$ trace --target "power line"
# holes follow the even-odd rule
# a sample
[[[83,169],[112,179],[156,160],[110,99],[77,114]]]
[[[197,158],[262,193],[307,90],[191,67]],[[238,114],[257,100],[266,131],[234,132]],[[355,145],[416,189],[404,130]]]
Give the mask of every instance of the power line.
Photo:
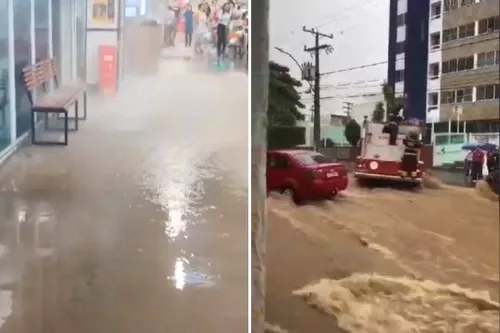
[[[335,21],[336,21],[347,13],[354,9],[356,9],[358,14],[360,11],[361,13],[361,9],[366,9],[375,8],[373,7],[369,7],[370,3],[372,4],[376,4],[375,7],[377,7],[380,5],[379,1],[375,0],[371,2],[365,2],[362,4],[358,4],[345,8],[339,12],[340,11],[338,11],[332,15],[332,13],[322,18],[328,20],[314,27],[319,28],[329,24]]]
[[[473,76],[476,79],[473,83],[472,81],[468,82],[462,82],[454,85],[450,85],[442,87],[435,89],[429,89],[425,92],[434,92],[445,91],[467,87],[470,87],[476,85],[477,87],[477,80],[482,78],[486,79],[490,78],[494,81],[498,80],[497,76],[492,78],[491,73],[487,72],[488,73],[468,73],[460,75],[460,79],[469,77]],[[355,89],[370,88],[380,88],[383,86],[383,82],[379,84],[375,84],[358,86],[354,85],[354,86],[343,85],[339,86],[335,85],[329,85],[319,86],[323,90],[331,89],[340,90]],[[496,82],[486,82],[483,84],[496,84]],[[307,93],[307,91],[303,92],[299,92],[299,94]]]
[[[372,93],[355,94],[343,95],[334,95],[321,97],[321,100],[335,99],[344,98],[344,99],[348,98],[371,97],[373,97],[378,96],[383,97],[383,93],[381,92],[376,92]],[[475,87],[473,86],[490,85],[494,85],[499,83],[495,83],[491,82],[491,83],[478,84],[472,85],[464,85],[450,86],[446,88],[443,88],[435,90],[427,90],[426,93],[431,92],[449,91],[465,89]],[[306,97],[305,101],[310,100],[312,99]]]
[[[343,72],[372,67],[388,63],[388,60],[384,60],[386,61],[381,61],[353,67],[336,70],[322,73],[319,75],[324,76],[325,76],[337,73]],[[482,40],[468,43],[449,47],[445,48],[441,48],[434,51],[432,52],[438,51],[442,51],[452,49],[459,48],[470,45],[474,45],[480,43],[481,43],[492,40],[498,40],[498,37],[493,37],[491,38]]]

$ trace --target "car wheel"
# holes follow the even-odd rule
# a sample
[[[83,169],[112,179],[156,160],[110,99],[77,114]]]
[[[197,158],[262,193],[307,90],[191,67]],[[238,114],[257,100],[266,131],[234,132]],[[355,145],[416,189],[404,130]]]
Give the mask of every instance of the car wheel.
[[[329,195],[328,195],[326,199],[332,201],[334,201],[338,193],[339,192],[335,191],[334,192]]]
[[[299,204],[300,202],[301,201],[296,193],[296,191],[291,187],[286,187],[280,192],[285,196],[290,197],[295,202],[293,203]]]

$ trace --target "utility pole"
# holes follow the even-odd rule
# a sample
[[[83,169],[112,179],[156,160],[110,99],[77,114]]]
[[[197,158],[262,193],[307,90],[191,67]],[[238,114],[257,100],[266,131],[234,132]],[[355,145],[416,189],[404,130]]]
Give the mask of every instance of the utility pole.
[[[343,109],[347,110],[346,111],[346,114],[349,119],[351,118],[351,114],[353,103],[351,102],[343,102],[344,106],[343,104]]]
[[[315,58],[315,64],[314,87],[314,112],[313,127],[314,147],[317,151],[321,146],[321,136],[320,132],[321,128],[320,123],[320,67],[319,55],[321,49],[329,49],[331,45],[325,44],[320,45],[319,40],[321,36],[326,38],[333,39],[333,34],[324,34],[315,29],[308,29],[304,25],[303,31],[315,35],[315,46],[308,48],[304,45],[304,52],[314,52]]]

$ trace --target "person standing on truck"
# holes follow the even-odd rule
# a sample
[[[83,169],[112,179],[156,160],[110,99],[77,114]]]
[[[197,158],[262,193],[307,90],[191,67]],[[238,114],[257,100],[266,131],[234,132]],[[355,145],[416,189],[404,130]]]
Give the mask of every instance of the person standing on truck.
[[[405,147],[401,161],[400,172],[403,177],[407,177],[409,176],[413,178],[417,177],[417,172],[418,168],[420,152],[422,145],[420,141],[418,133],[414,132],[410,132],[403,140],[403,144]]]
[[[483,151],[478,147],[477,146],[473,152],[472,151],[471,162],[471,174],[472,182],[475,183],[483,178],[483,166],[485,158],[485,155]]]

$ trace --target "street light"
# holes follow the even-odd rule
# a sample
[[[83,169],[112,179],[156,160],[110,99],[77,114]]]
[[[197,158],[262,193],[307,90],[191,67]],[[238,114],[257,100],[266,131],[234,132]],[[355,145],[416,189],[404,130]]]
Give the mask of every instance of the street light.
[[[309,86],[311,92],[315,91],[314,90],[310,81],[306,79],[304,79],[304,68],[305,70],[306,66],[300,64],[296,58],[290,53],[279,47],[275,47],[276,50],[286,55],[291,59],[293,60],[300,70],[301,72],[301,78],[307,82]]]
[[[296,59],[292,54],[279,47],[275,47],[275,49],[281,53],[285,54],[286,55],[292,59],[294,61],[301,71],[302,72],[303,67]]]

